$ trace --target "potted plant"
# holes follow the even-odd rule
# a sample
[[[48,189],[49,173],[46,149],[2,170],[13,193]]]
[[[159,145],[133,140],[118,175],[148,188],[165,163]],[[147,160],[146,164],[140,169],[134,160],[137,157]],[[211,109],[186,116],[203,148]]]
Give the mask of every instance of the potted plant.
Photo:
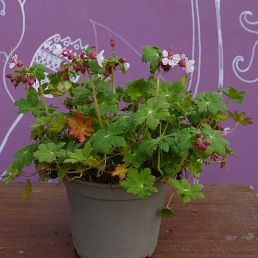
[[[217,92],[202,92],[194,96],[191,92],[186,90],[189,79],[186,74],[194,72],[194,60],[188,60],[185,55],[173,54],[172,50],[166,51],[154,46],[143,47],[142,61],[150,64],[150,76],[126,82],[120,87],[116,86],[115,72],[125,73],[130,66],[126,59],[117,55],[115,51],[115,42],[112,38],[109,43],[113,49],[113,55],[104,58],[103,51],[97,52],[94,47],[88,47],[81,53],[77,55],[59,45],[55,45],[53,53],[64,59],[57,73],[46,74],[44,65],[37,64],[27,67],[15,56],[9,68],[15,68],[14,73],[6,75],[15,87],[24,86],[26,96],[14,103],[20,113],[31,113],[35,119],[31,132],[33,143],[24,147],[15,153],[15,158],[4,179],[7,184],[24,174],[24,168],[34,163],[36,173],[43,182],[51,178],[57,178],[65,183],[71,208],[71,223],[74,246],[81,257],[100,258],[142,258],[151,256],[157,244],[160,222],[160,216],[172,216],[176,213],[171,207],[172,196],[179,196],[184,203],[203,197],[201,183],[192,183],[192,179],[197,179],[204,166],[218,162],[223,168],[229,156],[234,154],[224,136],[234,131],[239,124],[246,125],[253,123],[244,112],[230,112],[228,106],[229,100],[239,103],[243,102],[245,92],[230,88],[221,89]],[[173,70],[175,66],[182,67],[184,74],[180,81],[172,82],[161,80],[161,73]],[[61,109],[47,103],[46,93],[62,100],[65,108]],[[165,183],[174,189],[167,204],[163,205]],[[221,123],[231,119],[237,124],[232,130],[223,127]],[[28,198],[31,188],[31,184],[28,178],[23,198]]]

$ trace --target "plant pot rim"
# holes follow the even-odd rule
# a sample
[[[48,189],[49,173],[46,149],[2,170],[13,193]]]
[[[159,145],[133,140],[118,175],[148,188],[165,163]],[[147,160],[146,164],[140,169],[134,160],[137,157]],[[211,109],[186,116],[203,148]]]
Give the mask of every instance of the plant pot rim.
[[[86,197],[95,199],[110,200],[121,200],[119,201],[125,200],[129,201],[130,200],[136,200],[147,199],[145,198],[139,197],[131,193],[126,192],[126,191],[122,186],[115,184],[108,184],[96,183],[80,180],[77,179],[73,180],[64,179],[63,182],[65,184],[66,188],[70,190],[71,191],[76,192],[78,195]],[[155,185],[158,189],[158,193],[153,193],[147,198],[151,198],[156,195],[160,193],[160,191],[164,186],[165,184],[161,182],[156,182]]]

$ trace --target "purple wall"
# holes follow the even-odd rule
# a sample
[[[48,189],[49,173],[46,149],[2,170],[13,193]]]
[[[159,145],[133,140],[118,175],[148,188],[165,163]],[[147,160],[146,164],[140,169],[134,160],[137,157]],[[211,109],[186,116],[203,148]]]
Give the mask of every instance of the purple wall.
[[[149,44],[157,45],[166,49],[172,46],[175,52],[185,52],[188,57],[196,59],[197,67],[190,86],[193,91],[214,90],[218,87],[234,86],[249,91],[246,104],[241,108],[251,116],[255,124],[248,127],[241,127],[232,135],[228,136],[232,141],[232,147],[238,154],[238,158],[232,157],[229,163],[227,172],[216,167],[208,168],[201,176],[201,183],[240,183],[253,185],[258,192],[258,174],[256,162],[258,158],[258,139],[255,133],[258,129],[258,85],[258,48],[258,0],[229,0],[225,1],[217,0],[141,0],[135,1],[126,0],[98,1],[78,0],[74,1],[62,0],[51,1],[47,0],[0,0],[0,74],[1,78],[0,87],[0,175],[4,172],[12,160],[12,154],[16,149],[29,142],[29,127],[31,120],[30,115],[18,116],[12,102],[24,95],[22,87],[15,90],[5,79],[4,75],[9,71],[8,64],[13,53],[17,54],[28,64],[35,62],[49,62],[49,68],[54,69],[54,59],[49,56],[42,56],[49,42],[60,41],[73,47],[80,47],[88,43],[97,45],[98,49],[109,49],[108,41],[110,33],[116,38],[119,54],[127,57],[132,66],[125,79],[131,79],[136,76],[147,75],[147,66],[142,64],[139,57],[142,46]],[[177,80],[181,74],[176,70],[164,76],[166,79]]]

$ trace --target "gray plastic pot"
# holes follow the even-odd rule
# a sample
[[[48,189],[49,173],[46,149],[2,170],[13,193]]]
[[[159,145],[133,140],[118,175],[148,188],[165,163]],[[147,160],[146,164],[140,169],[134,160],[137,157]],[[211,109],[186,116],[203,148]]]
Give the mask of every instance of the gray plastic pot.
[[[71,181],[66,180],[65,183],[70,204],[71,216],[71,226],[73,242],[78,254],[83,258],[141,258],[150,257],[153,253],[157,244],[161,219],[158,211],[162,208],[165,188],[163,184],[157,184],[159,192],[146,199],[141,199],[134,195],[126,193],[120,186],[115,186],[85,182],[77,180]]]

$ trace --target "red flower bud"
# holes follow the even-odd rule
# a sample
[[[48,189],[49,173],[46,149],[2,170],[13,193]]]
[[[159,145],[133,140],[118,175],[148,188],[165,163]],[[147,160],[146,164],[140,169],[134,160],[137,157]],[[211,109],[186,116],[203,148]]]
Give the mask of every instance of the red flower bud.
[[[7,73],[6,78],[11,79],[12,79],[12,74],[8,74]]]
[[[15,88],[18,86],[18,82],[14,80],[12,83]]]
[[[81,70],[81,66],[74,63],[72,66],[75,71],[80,71]]]
[[[216,127],[217,130],[223,131],[224,129],[225,128],[221,125],[219,123]]]
[[[83,74],[86,73],[87,69],[87,67],[85,66],[81,66],[81,71]]]
[[[164,72],[166,72],[170,71],[171,67],[170,65],[163,65],[161,62],[161,68],[162,68]]]
[[[183,68],[187,67],[186,66],[186,62],[185,59],[183,59],[179,61],[178,65]]]
[[[69,77],[68,73],[65,73],[64,76],[63,76],[65,80],[69,80]]]
[[[32,85],[36,82],[35,78],[32,77],[28,79],[27,82],[29,86],[34,86]]]
[[[202,134],[200,133],[196,133],[195,136],[197,139],[202,137]]]
[[[22,67],[23,65],[22,61],[17,61],[16,66],[18,67]]]
[[[22,74],[17,74],[17,78],[21,80],[22,80],[23,76]]]
[[[25,85],[27,82],[27,78],[25,77],[24,78],[23,76],[22,81]]]
[[[206,146],[210,146],[211,144],[212,143],[208,141],[204,141],[203,144]]]
[[[121,63],[125,63],[127,61],[126,58],[122,57],[121,56],[120,61]]]
[[[90,59],[96,59],[97,55],[96,52],[91,52],[89,55]]]
[[[72,60],[74,58],[74,54],[70,53],[69,52],[67,56],[69,60]]]
[[[198,146],[197,147],[202,151],[206,151],[207,150],[207,146],[202,142],[198,142]]]
[[[87,57],[86,53],[81,53],[80,57],[82,58],[80,59],[86,59]]]
[[[114,49],[116,44],[115,40],[111,37],[110,42],[110,44],[114,51]]]

